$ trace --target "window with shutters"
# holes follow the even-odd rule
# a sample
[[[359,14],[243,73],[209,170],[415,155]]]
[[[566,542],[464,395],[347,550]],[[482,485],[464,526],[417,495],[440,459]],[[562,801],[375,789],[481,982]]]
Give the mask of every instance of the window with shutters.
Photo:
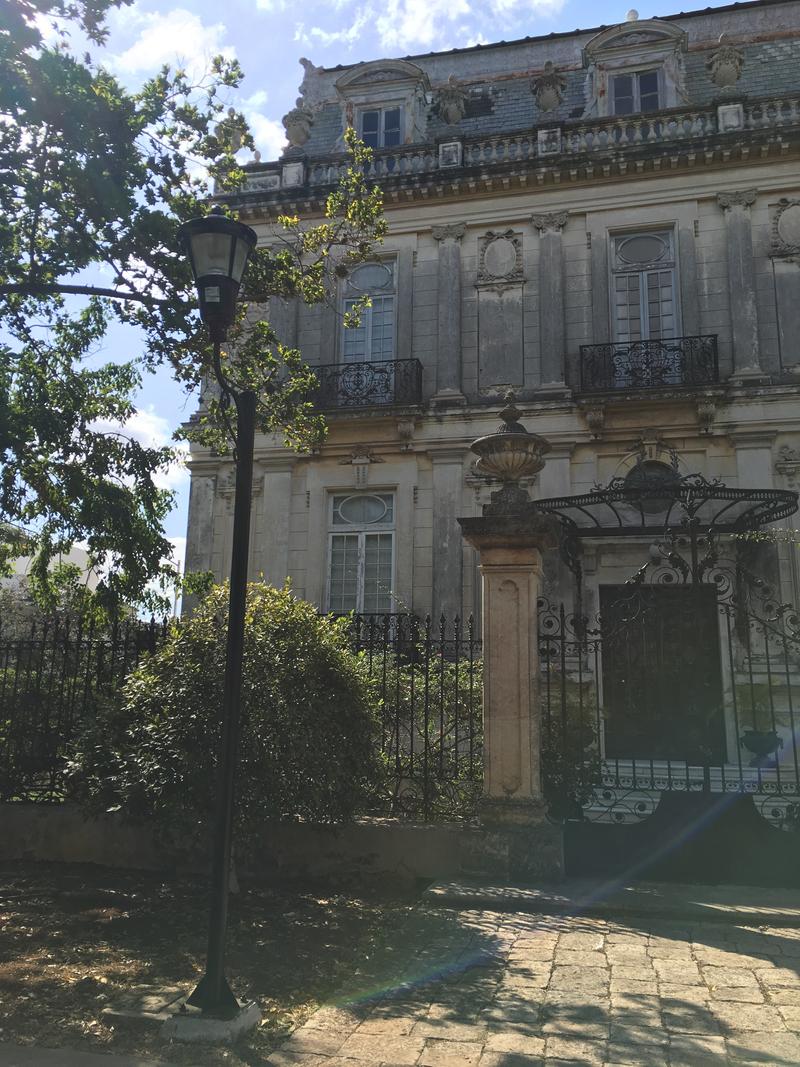
[[[614,340],[618,342],[672,339],[680,334],[678,319],[674,239],[672,231],[660,231],[615,236],[612,243],[612,317]]]
[[[391,612],[394,564],[394,494],[332,494],[330,501],[328,585],[327,608],[334,613],[386,613]]]

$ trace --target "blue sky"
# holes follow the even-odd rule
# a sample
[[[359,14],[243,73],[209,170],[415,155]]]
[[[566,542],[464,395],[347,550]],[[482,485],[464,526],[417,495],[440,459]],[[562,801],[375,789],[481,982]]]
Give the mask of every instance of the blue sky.
[[[582,0],[306,0],[301,4],[286,0],[229,0],[224,4],[201,0],[171,3],[166,0],[139,0],[112,14],[104,61],[123,81],[135,86],[165,63],[181,62],[198,71],[215,52],[238,57],[246,74],[240,93],[230,101],[246,113],[263,160],[278,158],[284,140],[281,118],[294,104],[303,72],[298,60],[302,56],[324,66],[432,51],[624,21],[628,8],[622,3]],[[139,396],[140,410],[134,429],[143,439],[162,444],[194,407],[165,371],[146,380]],[[167,529],[182,560],[188,497],[188,474],[176,469],[166,480],[177,493],[176,507],[169,519]],[[108,337],[104,353],[110,358],[125,358],[131,339],[118,330]],[[694,4],[674,5],[654,9],[639,8],[640,18],[694,8]],[[723,6],[706,0],[701,6]]]

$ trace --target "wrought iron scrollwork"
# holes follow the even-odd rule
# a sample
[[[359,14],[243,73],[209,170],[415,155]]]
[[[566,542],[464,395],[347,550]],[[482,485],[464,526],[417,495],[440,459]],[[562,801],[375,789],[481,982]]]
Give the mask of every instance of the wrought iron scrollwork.
[[[396,405],[415,405],[421,403],[422,389],[422,367],[417,359],[333,364],[313,368],[319,384],[315,397],[318,406],[324,409],[359,408]]]
[[[719,379],[717,341],[716,335],[706,336],[690,336],[670,339],[638,341],[581,346],[580,387],[583,392],[607,392],[619,390],[656,389],[715,384]]]

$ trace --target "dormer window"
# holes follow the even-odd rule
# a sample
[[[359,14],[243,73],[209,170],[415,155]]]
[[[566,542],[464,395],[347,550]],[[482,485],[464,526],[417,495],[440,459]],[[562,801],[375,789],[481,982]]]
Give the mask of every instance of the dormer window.
[[[660,110],[659,74],[658,70],[644,70],[614,75],[611,79],[613,110],[614,115],[627,115],[654,112]]]
[[[684,55],[687,49],[687,32],[674,24],[656,19],[638,20],[631,11],[629,22],[606,28],[594,36],[583,49],[583,59],[587,72],[586,117],[624,116],[653,113],[678,106],[686,98],[684,87]]]
[[[401,143],[402,135],[402,107],[395,107],[368,109],[360,112],[359,133],[361,139],[367,147],[378,148],[397,146]]]

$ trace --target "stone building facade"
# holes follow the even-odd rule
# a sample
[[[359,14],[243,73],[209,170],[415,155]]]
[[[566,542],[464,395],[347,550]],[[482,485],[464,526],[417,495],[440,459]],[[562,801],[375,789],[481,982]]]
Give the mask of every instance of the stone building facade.
[[[426,55],[322,69],[306,61],[300,98],[285,120],[290,144],[280,161],[251,163],[237,203],[241,218],[269,240],[271,220],[286,210],[313,221],[344,164],[343,131],[351,123],[375,150],[374,175],[383,185],[389,234],[372,262],[352,272],[327,306],[308,308],[276,301],[267,311],[285,343],[296,345],[317,372],[330,435],[318,453],[299,457],[267,437],[257,439],[250,572],[280,584],[289,576],[295,592],[327,610],[462,615],[480,612],[475,552],[462,539],[457,518],[478,514],[493,488],[475,470],[469,444],[497,427],[506,392],[513,388],[526,427],[550,441],[549,459],[530,491],[534,499],[580,494],[641,468],[697,474],[733,487],[798,488],[800,475],[800,0],[769,0],[646,20],[630,16],[619,25]],[[230,558],[232,465],[194,447],[191,456],[191,491],[186,568],[226,575]],[[584,607],[597,610],[600,584],[624,581],[648,553],[646,537],[583,543]],[[779,544],[772,563],[786,600],[800,601],[796,548]],[[359,330],[344,330],[341,314],[347,302],[365,291],[373,298]],[[569,597],[569,576],[557,559],[547,563],[546,592]]]

